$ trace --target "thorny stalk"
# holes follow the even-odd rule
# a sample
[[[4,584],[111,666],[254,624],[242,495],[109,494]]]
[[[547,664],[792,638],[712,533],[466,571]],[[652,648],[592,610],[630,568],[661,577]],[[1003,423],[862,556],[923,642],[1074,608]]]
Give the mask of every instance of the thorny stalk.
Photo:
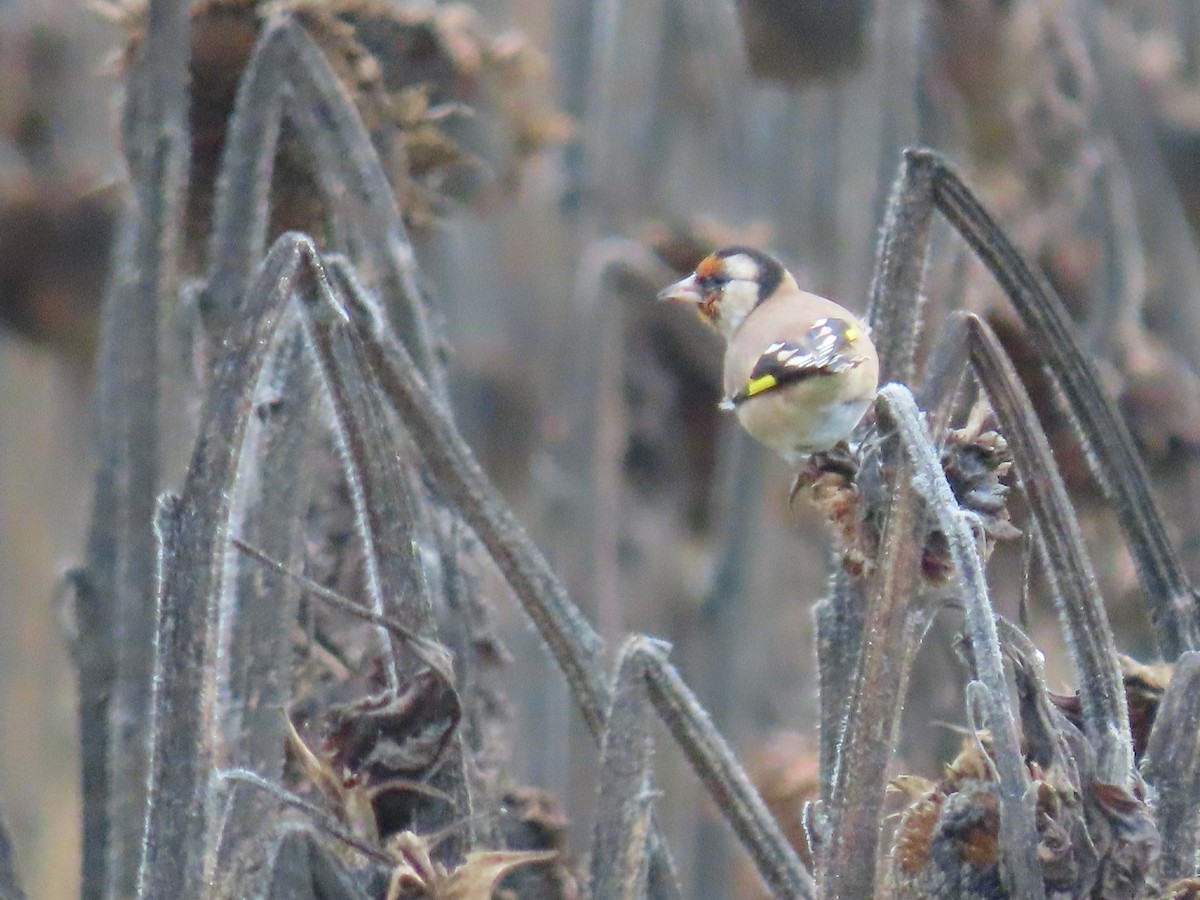
[[[417,521],[415,500],[393,449],[397,442],[388,424],[382,399],[369,380],[367,365],[360,343],[343,327],[345,313],[320,262],[314,259],[311,266],[317,285],[310,302],[299,302],[305,337],[315,352],[318,370],[332,400],[332,417],[355,512],[356,527],[364,544],[364,562],[371,580],[370,592],[380,614],[385,610],[427,641],[435,636],[431,595],[411,531]],[[452,763],[435,774],[434,783],[449,794],[460,815],[471,816],[472,804],[464,768],[466,751],[461,730],[456,730]],[[416,829],[433,831],[448,825],[450,809],[441,805],[442,817],[413,822]],[[399,687],[399,672],[389,676],[392,689]],[[453,852],[458,849],[450,842],[443,850]],[[396,652],[397,666],[403,658]]]
[[[403,348],[387,342],[386,334],[368,324],[365,345],[366,356],[385,396],[395,408],[444,490],[491,552],[574,686],[584,715],[595,699],[612,697],[608,687],[581,648],[592,647],[599,653],[599,639],[569,600],[548,567],[505,507],[495,498],[490,485],[452,425],[432,401],[412,364],[404,359]],[[686,703],[679,678],[662,673],[652,683],[652,695],[661,697],[654,703],[684,751],[701,772],[709,770],[716,774],[705,783],[717,798],[734,796],[727,784],[741,783],[744,797],[755,795],[698,705]],[[784,855],[777,858],[766,856],[759,860],[764,876],[774,884],[792,885],[784,896],[806,896],[807,875],[784,860],[794,856],[759,803],[752,813],[737,813],[738,807],[722,806],[749,851],[756,856],[770,852]],[[597,713],[597,737],[604,735],[607,709]],[[717,741],[724,752],[715,749],[711,758],[700,736],[709,733],[705,741]],[[655,871],[655,859],[651,861],[651,895],[658,895]],[[774,832],[777,841],[763,839]]]
[[[106,292],[98,367],[98,400],[103,411],[98,439],[100,458],[84,575],[77,580],[78,622],[88,648],[79,656],[84,832],[82,891],[85,898],[133,895],[141,856],[141,826],[147,801],[148,750],[143,714],[149,704],[153,669],[155,545],[152,527],[160,488],[160,338],[178,289],[183,209],[186,205],[189,151],[187,75],[189,28],[187,4],[181,0],[150,0],[150,32],[131,72],[124,138],[133,189],[123,209],[113,254],[114,272]]]
[[[444,397],[443,369],[437,359],[437,344],[424,304],[414,254],[393,193],[362,120],[319,47],[294,19],[285,15],[268,21],[241,84],[223,155],[222,176],[216,201],[206,302],[213,339],[219,342],[231,320],[239,314],[248,280],[264,250],[270,211],[269,190],[281,119],[287,118],[297,129],[313,157],[318,189],[331,208],[344,208],[347,214],[333,217],[335,245],[354,256],[388,304],[387,317],[440,396]]]
[[[285,678],[286,635],[261,669],[236,669],[229,655],[260,628],[291,623],[290,601],[247,615],[246,604],[267,602],[268,589],[240,595],[250,583],[231,544],[252,511],[244,494],[253,487],[255,397],[266,379],[298,369],[296,327],[303,335],[351,496],[355,531],[364,548],[369,605],[353,612],[376,625],[387,684],[395,689],[410,663],[436,644],[430,592],[417,552],[415,478],[393,449],[408,440],[436,489],[480,538],[554,654],[605,757],[593,883],[596,895],[668,897],[680,892],[652,813],[649,704],[668,727],[778,896],[813,897],[818,890],[659,643],[636,637],[621,650],[615,686],[605,679],[606,648],[475,461],[449,415],[442,372],[408,237],[368,133],[316,43],[288,15],[269,20],[240,87],[218,188],[204,311],[215,359],[195,451],[181,492],[162,496],[156,426],[163,306],[178,294],[180,215],[185,203],[188,16],[178,0],[151,0],[149,34],[133,76],[127,145],[135,190],[117,246],[119,267],[108,294],[100,392],[107,414],[87,573],[77,580],[80,626],[93,642],[81,655],[86,823],[85,896],[125,896],[135,888],[147,898],[201,897],[214,880],[218,847],[257,806],[218,808],[231,781],[276,788],[262,773],[241,767],[245,755],[269,756],[274,737],[265,723],[235,706],[253,706],[259,676]],[[932,441],[906,388],[894,383],[881,391],[876,410],[896,477],[885,520],[878,582],[865,589],[840,579],[822,657],[823,771],[828,833],[821,857],[822,896],[868,896],[875,886],[884,784],[911,654],[887,655],[908,640],[922,528],[931,521],[946,537],[961,587],[975,679],[967,687],[969,722],[990,732],[1000,799],[1000,843],[1011,894],[1042,897],[1034,816],[975,532],[950,491],[935,451],[951,404],[935,409]],[[1198,770],[1191,734],[1195,671],[1196,600],[1154,509],[1129,434],[1099,389],[1057,300],[946,164],[928,151],[908,151],[887,216],[872,297],[871,320],[889,381],[914,377],[921,292],[932,214],[940,210],[1009,293],[1074,414],[1131,545],[1163,653],[1180,661],[1147,752],[1147,777],[1178,797],[1156,809],[1161,833],[1188,834],[1162,864],[1167,877],[1191,872]],[[1125,784],[1133,772],[1129,725],[1112,639],[1068,500],[1029,402],[993,336],[981,321],[966,317],[955,324],[968,337],[966,354],[943,352],[933,395],[951,397],[968,360],[1012,440],[1058,610],[1080,676],[1086,733],[1099,752],[1101,778]],[[356,260],[365,284],[348,264],[327,271],[309,238],[285,234],[266,255],[273,161],[283,120],[289,120],[312,156],[319,189],[331,209],[332,245]],[[600,109],[613,104],[615,52],[609,31],[626,7],[617,2],[597,5]],[[690,28],[717,36],[721,58],[740,58],[730,4],[683,9]],[[473,818],[462,733],[440,774],[457,810]],[[310,835],[286,835],[277,852],[319,852]],[[151,734],[145,743],[135,715],[153,684]],[[856,675],[831,684],[831,645],[855,650],[836,672]],[[0,829],[0,894],[13,880],[6,837]],[[295,411],[283,439],[295,459],[303,412]],[[856,590],[870,596],[860,621],[849,610]],[[152,677],[148,653],[152,600],[157,600]],[[151,520],[157,524],[160,555],[152,556]],[[272,509],[299,508],[299,492]],[[290,581],[297,590],[316,590],[300,576]],[[140,344],[140,360],[122,350],[129,342]]]
[[[881,359],[881,380],[896,379],[907,381],[912,372],[923,269],[929,241],[929,221],[934,209],[941,213],[987,267],[1010,298],[1044,366],[1060,386],[1100,484],[1113,501],[1117,517],[1134,558],[1161,653],[1170,660],[1200,642],[1200,624],[1197,620],[1197,597],[1170,542],[1149,490],[1148,480],[1126,424],[1100,389],[1096,374],[1080,348],[1064,306],[1042,275],[1032,268],[958,176],[933,150],[906,150],[885,221],[870,315]]]
[[[1164,838],[1159,864],[1164,879],[1182,878],[1195,875],[1198,819],[1200,812],[1200,747],[1195,737],[1200,731],[1200,653],[1188,652],[1178,660],[1172,679],[1162,700],[1150,738],[1143,766],[1143,774],[1159,793],[1155,816],[1158,834]]]
[[[11,898],[11,900],[24,900],[24,893],[21,888],[14,865],[11,841],[2,817],[0,817],[0,897]]]
[[[1129,726],[1129,714],[1113,636],[1072,505],[1031,402],[997,337],[984,320],[967,314],[963,319],[972,368],[986,391],[1014,453],[1022,485],[1035,525],[1035,538],[1066,641],[1079,678],[1086,733],[1098,752],[1098,776],[1108,784],[1127,784],[1133,772],[1133,752]]]
[[[256,388],[268,356],[278,347],[277,331],[291,302],[313,295],[311,304],[300,303],[301,321],[312,338],[323,375],[334,385],[329,392],[332,424],[361,435],[376,434],[371,411],[347,402],[346,382],[364,380],[356,371],[355,346],[312,320],[309,314],[343,316],[340,306],[319,302],[330,293],[314,249],[305,238],[287,234],[278,241],[262,267],[241,325],[248,333],[233,342],[237,349],[218,371],[211,396],[218,399],[204,415],[194,459],[181,496],[165,498],[160,522],[162,573],[154,716],[151,794],[157,799],[148,811],[142,895],[150,898],[178,893],[180,872],[194,885],[208,884],[214,843],[212,767],[230,754],[220,735],[225,712],[216,702],[226,694],[213,684],[221,667],[216,635],[227,618],[240,616],[237,606],[222,601],[231,584],[229,541],[238,494],[237,484]],[[406,564],[392,527],[383,539],[376,522],[364,516],[359,522],[367,555]],[[361,450],[342,459],[348,476],[365,492],[376,474],[367,471],[381,455]],[[453,764],[443,767],[438,777],[450,779],[452,791],[465,788],[466,780],[455,768],[462,760],[454,754]],[[395,504],[376,493],[395,489],[386,483],[370,488],[374,509],[395,509]],[[452,796],[459,810],[470,810],[469,796]],[[420,621],[401,605],[405,621]],[[423,823],[435,828],[444,822]],[[361,390],[359,396],[377,396]]]
[[[228,526],[247,426],[251,418],[254,389],[275,341],[275,333],[302,269],[302,261],[316,252],[307,239],[287,237],[276,244],[263,265],[230,355],[216,375],[188,474],[179,496],[165,496],[156,522],[161,547],[151,740],[150,795],[155,799],[147,808],[139,897],[178,898],[181,884],[200,891],[210,809],[210,775],[217,761],[219,727],[213,687],[217,616],[226,582]]]
[[[220,695],[230,697],[220,721],[222,743],[230,748],[226,764],[250,768],[267,778],[282,779],[285,766],[279,750],[287,738],[280,710],[288,707],[292,697],[292,625],[298,615],[299,597],[295,585],[260,567],[230,565],[225,575],[236,580],[224,586],[216,619],[214,682]],[[259,426],[250,428],[235,479],[239,487],[233,498],[228,531],[255,541],[271,556],[293,562],[298,556],[301,513],[308,501],[307,481],[294,476],[311,456],[313,383],[307,372],[304,346],[294,331],[294,311],[289,309],[278,327],[282,338],[260,377],[254,402]],[[236,792],[228,799],[218,831],[221,837],[206,848],[205,871],[209,878],[234,868],[234,859],[255,836],[262,823],[251,792]],[[242,890],[255,890],[248,878]],[[261,459],[271,459],[271,466],[261,466]]]
[[[646,851],[654,795],[651,788],[653,737],[653,709],[646,698],[643,665],[634,642],[645,639],[633,638],[622,647],[618,656],[613,698],[601,747],[601,774],[597,794],[596,826],[592,843],[591,880],[592,896],[635,900],[644,894],[650,861]]]
[[[372,315],[373,309],[357,294],[344,298],[349,315],[366,321],[362,328],[364,358],[383,398],[399,418],[434,477],[435,483],[481,540],[547,644],[571,686],[580,710],[597,743],[601,740],[611,692],[603,674],[603,642],[573,603],[551,568],[492,485],[446,413],[430,392],[407,352]],[[678,882],[664,844],[656,834],[651,865],[651,896],[678,896]]]
[[[1015,721],[1009,706],[1007,683],[994,619],[975,535],[966,514],[959,509],[910,391],[893,383],[881,389],[875,408],[882,424],[893,426],[914,467],[913,483],[938,529],[945,535],[960,586],[966,624],[975,668],[974,710],[980,715],[979,723],[991,732],[1000,798],[1000,840],[1012,894],[1033,900],[1045,895],[1036,851],[1038,839]]]
[[[1006,292],[1026,326],[1031,344],[1062,390],[1100,484],[1110,497],[1136,566],[1161,654],[1169,660],[1200,645],[1200,625],[1197,621],[1197,596],[1169,539],[1148,485],[1148,480],[1128,427],[1109,399],[1101,392],[1096,374],[1077,343],[1065,309],[1044,277],[1034,270],[956,174],[935,154],[928,151],[907,151],[904,166],[929,170],[933,185],[933,203],[977,254]]]
[[[819,684],[820,718],[818,725],[820,782],[820,801],[826,805],[831,802],[842,734],[848,720],[847,714],[854,685],[868,601],[865,582],[843,571],[836,553],[831,553],[830,593],[814,605],[814,617]]]
[[[895,463],[895,474],[881,543],[879,576],[866,611],[860,651],[844,727],[840,739],[827,816],[832,838],[829,847],[822,850],[820,867],[820,897],[869,896],[874,883],[885,772],[892,753],[902,705],[903,670],[909,661],[893,650],[901,646],[919,569],[920,541],[917,495],[911,484],[913,465],[897,455],[896,441],[884,439],[885,450]]]

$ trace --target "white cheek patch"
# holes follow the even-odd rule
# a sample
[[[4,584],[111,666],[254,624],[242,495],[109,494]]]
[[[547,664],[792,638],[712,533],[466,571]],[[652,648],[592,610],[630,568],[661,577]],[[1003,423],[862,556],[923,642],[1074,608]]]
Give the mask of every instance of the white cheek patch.
[[[757,262],[751,257],[745,254],[735,254],[724,259],[724,270],[730,281],[755,281],[759,274],[759,267]]]
[[[721,317],[727,324],[730,332],[736,329],[750,312],[754,309],[758,302],[758,283],[750,280],[732,280],[724,288],[721,305]]]

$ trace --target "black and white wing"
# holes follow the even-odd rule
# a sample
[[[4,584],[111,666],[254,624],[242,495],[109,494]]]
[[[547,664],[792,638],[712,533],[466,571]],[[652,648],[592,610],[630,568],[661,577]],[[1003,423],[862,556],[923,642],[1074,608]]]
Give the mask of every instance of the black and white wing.
[[[839,318],[822,318],[817,320],[806,334],[798,340],[779,340],[772,343],[757,360],[744,387],[721,405],[734,408],[750,399],[785,386],[812,378],[836,374],[859,365],[862,359],[852,352],[852,342],[859,336],[859,326]]]

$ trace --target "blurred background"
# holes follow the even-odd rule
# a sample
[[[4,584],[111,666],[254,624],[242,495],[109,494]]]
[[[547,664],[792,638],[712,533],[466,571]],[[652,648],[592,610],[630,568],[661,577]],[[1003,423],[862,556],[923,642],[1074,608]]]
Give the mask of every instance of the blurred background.
[[[642,631],[674,642],[673,657],[790,829],[815,780],[816,699],[810,607],[826,591],[829,543],[824,523],[802,500],[789,508],[790,473],[718,414],[720,344],[691,315],[653,303],[654,293],[717,245],[742,242],[775,250],[806,287],[863,311],[886,200],[902,147],[921,142],[946,152],[1029,256],[1041,264],[1076,316],[1082,339],[1139,440],[1177,544],[1200,578],[1200,381],[1200,7],[1190,0],[739,0],[482,0],[469,6],[386,0],[291,0],[342,73],[370,127],[384,109],[404,151],[386,163],[412,234],[445,342],[455,413],[476,453],[607,640]],[[123,75],[146,11],[129,3],[0,0],[0,629],[0,802],[30,895],[63,898],[78,893],[80,830],[76,688],[60,582],[82,555],[94,464],[93,356],[114,228],[128,186],[119,144]],[[1050,387],[995,286],[940,227],[930,263],[927,333],[951,307],[978,309],[998,327],[1030,383],[1077,501],[1121,650],[1147,662],[1154,654],[1131,565]],[[512,661],[504,668],[512,778],[551,790],[567,809],[575,851],[585,849],[595,765],[556,670],[496,579],[497,616]],[[201,0],[193,19],[193,180],[188,222],[190,274],[203,270],[207,208],[231,95],[267,5],[245,0]],[[754,884],[675,751],[662,749],[657,766],[664,821],[693,896],[753,896]],[[897,771],[936,774],[959,740],[944,724],[962,721],[952,610],[942,615],[916,666]],[[1055,690],[1075,690],[1040,584],[1023,571],[1021,539],[999,549],[990,566],[997,607],[1015,617],[1027,580],[1033,623]],[[275,230],[308,223],[302,174],[285,180]],[[369,88],[382,84],[388,101],[376,109]],[[370,23],[399,22],[401,38]]]

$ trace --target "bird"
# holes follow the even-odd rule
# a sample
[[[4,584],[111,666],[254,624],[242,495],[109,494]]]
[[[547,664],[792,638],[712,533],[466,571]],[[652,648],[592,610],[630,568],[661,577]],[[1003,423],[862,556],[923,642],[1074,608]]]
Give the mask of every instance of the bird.
[[[690,275],[660,291],[659,299],[694,305],[701,319],[725,338],[722,409],[734,412],[741,425],[750,435],[793,465],[817,452],[829,450],[850,436],[875,398],[878,385],[878,357],[865,324],[833,300],[802,290],[788,270],[770,254],[750,247],[730,246],[707,255]]]

